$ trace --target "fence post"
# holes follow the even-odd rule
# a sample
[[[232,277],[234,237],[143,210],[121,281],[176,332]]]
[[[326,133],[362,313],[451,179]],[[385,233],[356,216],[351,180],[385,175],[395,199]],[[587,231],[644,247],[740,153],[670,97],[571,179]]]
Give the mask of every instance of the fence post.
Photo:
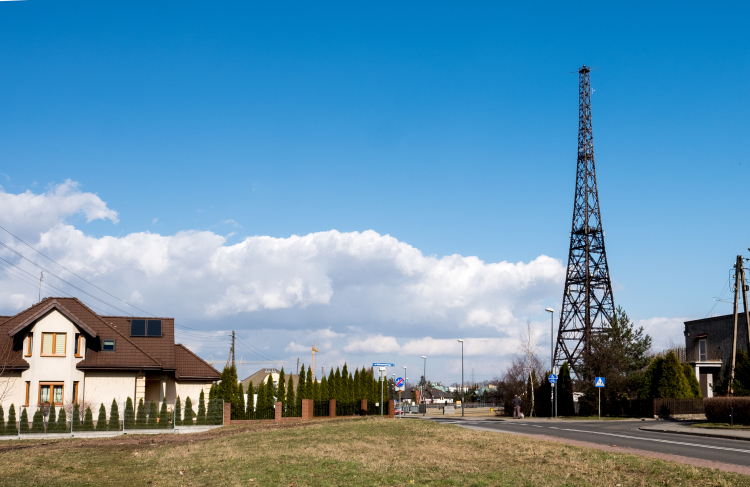
[[[336,399],[330,399],[329,402],[329,418],[335,418],[336,416]]]
[[[231,403],[227,402],[224,402],[223,409],[223,420],[222,424],[223,426],[227,426],[231,424]]]
[[[314,407],[314,399],[301,399],[301,419],[305,420],[306,419],[311,419],[314,414],[313,406]]]
[[[278,401],[276,402],[275,403],[275,415],[274,419],[277,423],[281,421],[282,413],[282,403]]]
[[[367,399],[361,399],[360,404],[360,415],[365,416],[367,415],[367,411],[368,407],[367,403]]]
[[[394,413],[394,401],[390,399],[388,401],[388,408],[387,417],[390,418],[394,418],[395,414]]]

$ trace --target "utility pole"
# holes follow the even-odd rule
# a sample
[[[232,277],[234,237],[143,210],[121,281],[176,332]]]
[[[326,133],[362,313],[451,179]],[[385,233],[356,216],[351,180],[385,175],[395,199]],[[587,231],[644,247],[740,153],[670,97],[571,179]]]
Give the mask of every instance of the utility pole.
[[[41,300],[41,291],[43,279],[43,271],[40,272],[39,289],[39,295],[38,302],[42,301]]]
[[[748,289],[744,268],[744,263],[745,259],[739,254],[734,265],[735,273],[733,315],[734,313],[733,340],[733,344],[730,374],[730,380],[728,390],[728,395],[733,395],[734,389],[735,370],[737,346],[738,322],[739,311],[738,306],[740,291],[741,289],[746,323],[748,330],[748,345],[750,348],[750,315],[748,311],[747,293]]]
[[[597,185],[594,154],[591,108],[590,68],[584,65],[579,70],[579,123],[576,185],[568,262],[557,340],[554,356],[553,365],[567,361],[580,380],[591,380],[581,376],[581,367],[585,359],[591,352],[592,335],[599,333],[610,324],[615,308],[605,249]]]
[[[229,367],[231,362],[231,366],[234,367],[235,365],[235,332],[233,329],[231,336],[231,344],[230,349],[227,360],[226,367]]]

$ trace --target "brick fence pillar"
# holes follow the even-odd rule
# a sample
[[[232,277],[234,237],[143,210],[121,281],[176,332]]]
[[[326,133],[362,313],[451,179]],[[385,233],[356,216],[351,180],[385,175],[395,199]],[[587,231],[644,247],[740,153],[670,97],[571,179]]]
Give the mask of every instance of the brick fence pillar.
[[[395,413],[394,409],[395,409],[393,400],[388,400],[388,408],[387,417],[390,418],[394,418],[395,414],[393,413]]]
[[[301,419],[305,420],[306,419],[310,419],[314,416],[314,412],[313,407],[314,407],[314,403],[312,399],[301,399]]]
[[[280,422],[282,417],[282,403],[280,402],[275,402],[275,415],[274,419],[276,422]]]
[[[223,425],[223,426],[227,426],[231,424],[231,403],[227,402],[224,403]]]
[[[367,399],[361,399],[360,404],[360,415],[365,416],[367,415],[368,406],[367,403]]]
[[[336,399],[330,399],[329,402],[329,418],[335,418],[336,416]]]

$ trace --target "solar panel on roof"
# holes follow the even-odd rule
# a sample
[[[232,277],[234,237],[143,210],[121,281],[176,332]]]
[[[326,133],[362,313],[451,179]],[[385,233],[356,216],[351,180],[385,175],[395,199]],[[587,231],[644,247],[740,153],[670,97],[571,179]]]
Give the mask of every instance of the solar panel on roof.
[[[146,320],[140,319],[132,319],[131,322],[131,336],[146,336]]]
[[[148,320],[148,328],[147,335],[150,336],[158,336],[158,337],[162,336],[162,320]]]

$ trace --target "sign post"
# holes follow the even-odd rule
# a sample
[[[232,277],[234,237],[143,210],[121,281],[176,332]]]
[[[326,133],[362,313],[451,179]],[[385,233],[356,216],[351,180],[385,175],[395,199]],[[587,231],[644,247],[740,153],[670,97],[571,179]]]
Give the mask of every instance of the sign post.
[[[596,377],[595,380],[595,387],[598,388],[599,392],[598,397],[598,404],[599,420],[601,420],[601,389],[605,387],[605,378],[603,377]]]
[[[553,373],[549,375],[548,379],[551,386],[552,395],[551,396],[551,418],[554,417],[554,412],[555,414],[554,407],[554,402],[555,396],[554,392],[558,378],[559,377],[555,374]]]
[[[401,398],[401,394],[403,390],[404,392],[405,386],[405,382],[404,378],[400,377],[398,377],[395,382],[396,390],[398,391],[399,395],[399,402],[401,405],[401,416],[403,416],[403,404]]]

